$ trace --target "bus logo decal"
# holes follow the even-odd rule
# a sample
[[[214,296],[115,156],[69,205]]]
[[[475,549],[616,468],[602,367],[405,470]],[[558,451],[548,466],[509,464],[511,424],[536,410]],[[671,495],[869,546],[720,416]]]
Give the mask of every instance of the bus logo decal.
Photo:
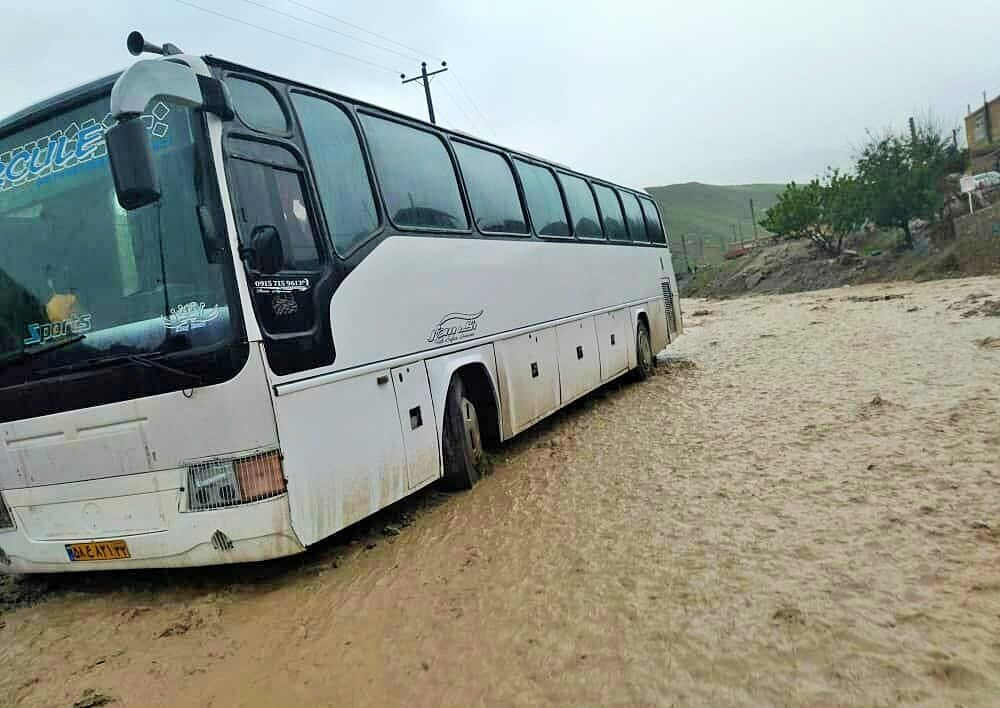
[[[165,326],[167,330],[174,332],[187,332],[205,327],[208,323],[218,318],[221,314],[218,306],[207,308],[204,302],[192,302],[171,308],[169,317],[165,318]]]
[[[116,124],[109,112],[102,119],[90,118],[79,124],[75,121],[58,130],[0,154],[0,193],[48,177],[62,173],[73,174],[72,168],[106,157],[107,153],[104,137],[105,132]],[[169,132],[169,126],[165,120],[171,109],[162,102],[158,102],[150,112],[139,117],[154,139],[154,150]]]
[[[470,314],[456,312],[445,315],[433,328],[426,342],[434,344],[448,344],[474,337],[478,326],[478,320],[485,312],[481,309],[478,313]]]

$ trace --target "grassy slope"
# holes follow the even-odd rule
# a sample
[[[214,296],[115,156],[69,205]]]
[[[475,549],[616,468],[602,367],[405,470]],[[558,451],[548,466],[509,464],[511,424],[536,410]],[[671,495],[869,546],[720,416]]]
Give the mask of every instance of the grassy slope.
[[[765,210],[774,204],[777,194],[785,188],[782,184],[758,184],[723,186],[691,182],[682,184],[646,188],[657,202],[664,215],[675,261],[675,268],[684,267],[680,235],[687,234],[688,253],[691,262],[716,263],[722,261],[722,240],[727,244],[733,240],[732,225],[739,222],[745,239],[753,238],[753,230],[748,201],[753,198],[758,221],[762,218]]]

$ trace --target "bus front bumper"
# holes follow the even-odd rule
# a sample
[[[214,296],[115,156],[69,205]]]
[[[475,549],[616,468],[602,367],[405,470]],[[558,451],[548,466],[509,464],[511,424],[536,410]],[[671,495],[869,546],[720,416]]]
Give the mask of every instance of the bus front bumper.
[[[261,501],[206,511],[180,512],[181,490],[160,488],[157,492],[101,498],[78,499],[73,501],[52,499],[49,503],[38,503],[39,490],[6,490],[4,496],[15,520],[16,528],[0,531],[0,573],[13,574],[182,567],[257,561],[295,554],[305,550],[292,528],[287,494]],[[121,509],[118,529],[101,529],[90,536],[72,530],[77,524],[65,525],[68,518],[95,513],[95,508],[104,512],[100,518],[115,518],[115,509]],[[127,548],[128,558],[99,558],[72,560],[74,544],[94,544],[100,547],[93,556],[102,556],[112,541],[115,549]],[[56,489],[54,496],[65,496],[63,490]]]

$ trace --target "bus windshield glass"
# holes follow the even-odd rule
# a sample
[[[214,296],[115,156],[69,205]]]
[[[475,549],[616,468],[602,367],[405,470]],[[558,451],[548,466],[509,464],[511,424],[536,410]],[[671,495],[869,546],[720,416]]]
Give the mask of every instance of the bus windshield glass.
[[[103,136],[112,123],[106,96],[48,117],[34,125],[0,137],[0,386],[14,385],[55,371],[70,370],[113,357],[175,353],[223,345],[231,341],[232,266],[227,254],[206,246],[205,230],[224,223],[201,118],[186,108],[157,103],[141,118],[150,134],[161,185],[161,202],[128,213],[118,205]]]

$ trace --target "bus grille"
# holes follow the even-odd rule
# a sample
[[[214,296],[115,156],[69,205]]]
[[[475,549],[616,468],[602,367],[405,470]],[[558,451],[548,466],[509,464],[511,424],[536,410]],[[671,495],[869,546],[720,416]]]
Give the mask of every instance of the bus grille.
[[[661,281],[662,292],[664,303],[664,310],[667,328],[669,334],[676,334],[677,330],[672,290],[669,279]]]

